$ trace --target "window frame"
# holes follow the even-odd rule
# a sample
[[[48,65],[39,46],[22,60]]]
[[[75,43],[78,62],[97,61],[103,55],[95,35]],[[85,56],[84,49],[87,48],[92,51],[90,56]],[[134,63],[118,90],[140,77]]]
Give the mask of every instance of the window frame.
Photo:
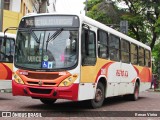
[[[101,29],[98,29],[97,34],[98,32],[97,37],[98,38],[97,41],[98,41],[97,45],[98,51],[98,57],[104,59],[109,59],[109,37],[108,32],[105,31]],[[98,45],[104,45],[102,46],[107,48],[106,54],[106,58],[101,57],[100,54],[100,46]],[[106,41],[107,45],[106,44],[102,44],[100,41],[100,32],[101,32],[105,33],[107,37]]]
[[[131,64],[138,65],[139,64],[138,61],[138,45],[137,45],[133,43],[131,43],[130,46],[130,60]],[[132,48],[131,50],[132,46],[132,45],[136,47],[137,48],[136,53],[137,54],[133,54],[132,52]],[[136,58],[137,62],[135,63],[132,62],[132,55],[135,55],[137,59]]]
[[[122,38],[121,37],[120,46],[121,54],[120,52],[121,58],[121,62],[124,63],[130,63],[131,61],[131,56],[130,58],[131,55],[130,50],[130,46],[131,46],[129,41],[126,40]],[[129,47],[128,46],[128,51],[122,50],[122,42],[126,42],[127,43]],[[122,58],[122,52],[127,53],[128,53],[128,61],[123,61]]]
[[[94,37],[94,48],[95,58],[95,62],[93,65],[92,63],[88,64],[83,63],[83,55],[84,57],[83,53],[84,54],[82,50],[82,49],[85,49],[85,56],[86,54],[86,47],[85,45],[85,48],[82,48],[83,47],[82,43],[83,45],[82,41],[83,41],[81,36],[81,49],[82,59],[82,64],[81,62],[82,66],[95,66],[97,61],[97,50],[96,43],[97,45],[96,40],[96,32],[92,30],[86,28],[82,28],[82,32],[83,34],[83,30],[88,31],[90,34],[90,32],[93,33]],[[84,44],[86,45],[86,44],[86,41]],[[88,48],[89,51],[89,46]],[[87,44],[89,45],[89,43]],[[81,35],[82,35],[82,34],[81,33]],[[88,40],[88,42],[89,42],[89,41]]]
[[[109,35],[108,33],[109,39],[108,39],[109,53],[109,59],[114,61],[120,62],[121,60],[121,56],[120,43],[121,45],[120,37],[119,37],[115,35],[110,33]],[[110,45],[110,41],[111,39],[112,41],[111,36],[115,36],[113,37],[117,38],[117,39],[119,42],[118,48],[119,47],[118,49],[116,48],[111,47]],[[116,55],[120,58],[118,60],[112,59],[111,59],[110,52],[111,49],[114,49],[118,51],[119,55]]]
[[[4,9],[6,10],[10,10],[10,6],[11,2],[10,0],[4,0]]]
[[[146,49],[144,50],[145,56],[145,66],[147,67],[151,67],[151,54],[150,50]],[[148,63],[150,60],[150,62],[147,66],[146,59],[146,52],[150,53],[149,54]]]
[[[145,66],[145,49],[143,47],[139,46],[138,49],[138,65],[141,66]],[[143,57],[142,55],[143,60],[143,64],[140,64],[140,48],[144,49],[143,50]]]

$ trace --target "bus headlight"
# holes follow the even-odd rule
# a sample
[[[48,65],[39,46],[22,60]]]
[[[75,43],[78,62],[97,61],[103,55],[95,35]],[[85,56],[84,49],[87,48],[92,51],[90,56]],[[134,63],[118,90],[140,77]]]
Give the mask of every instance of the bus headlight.
[[[78,75],[76,74],[74,75],[73,75],[67,78],[60,83],[59,86],[69,86],[77,79]]]
[[[24,84],[23,80],[15,73],[13,76],[14,79],[16,83],[20,84]]]

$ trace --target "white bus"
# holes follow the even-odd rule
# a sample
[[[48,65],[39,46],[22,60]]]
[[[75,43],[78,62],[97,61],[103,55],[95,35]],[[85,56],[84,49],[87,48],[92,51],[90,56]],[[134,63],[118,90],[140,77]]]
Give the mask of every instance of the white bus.
[[[137,100],[140,92],[149,88],[152,74],[151,69],[151,51],[150,47],[107,26],[85,16],[72,14],[53,14],[47,13],[45,14],[30,15],[22,18],[18,28],[15,51],[14,64],[16,68],[12,83],[13,89],[13,95],[28,96],[38,99],[45,104],[52,104],[58,99],[67,99],[75,101],[89,100],[93,109],[102,106],[104,99],[108,97],[122,95],[133,100]]]
[[[13,65],[13,60],[14,48],[16,36],[17,35],[8,33],[5,34],[6,38],[4,40],[4,33],[2,32],[0,32],[0,90],[4,91],[5,90],[11,90],[12,86],[12,81]]]

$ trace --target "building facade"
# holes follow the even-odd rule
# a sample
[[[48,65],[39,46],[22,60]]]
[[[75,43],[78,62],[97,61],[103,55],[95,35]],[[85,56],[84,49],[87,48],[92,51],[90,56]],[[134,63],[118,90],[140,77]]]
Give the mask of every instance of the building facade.
[[[47,7],[49,4],[49,0],[39,0],[39,13],[47,13],[48,11]]]
[[[49,4],[48,0],[4,0],[3,3],[4,1],[3,20],[3,30],[2,28],[3,32],[6,28],[11,27],[18,27],[19,22],[21,18],[25,15],[29,13],[44,13],[48,11],[47,8],[48,4]],[[7,31],[10,33],[16,33],[16,31]]]
[[[56,1],[58,0],[54,0],[50,1],[49,5],[50,11],[48,12],[56,12]]]

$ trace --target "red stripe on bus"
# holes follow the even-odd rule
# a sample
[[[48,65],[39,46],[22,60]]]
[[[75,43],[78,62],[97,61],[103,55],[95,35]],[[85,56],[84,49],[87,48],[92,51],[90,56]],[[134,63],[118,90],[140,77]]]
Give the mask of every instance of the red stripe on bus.
[[[108,63],[103,66],[102,66],[97,75],[96,78],[95,82],[97,82],[98,78],[101,74],[101,70],[104,69],[106,69],[106,73],[105,76],[109,75],[108,74],[108,69],[111,64],[115,62],[108,62]]]

